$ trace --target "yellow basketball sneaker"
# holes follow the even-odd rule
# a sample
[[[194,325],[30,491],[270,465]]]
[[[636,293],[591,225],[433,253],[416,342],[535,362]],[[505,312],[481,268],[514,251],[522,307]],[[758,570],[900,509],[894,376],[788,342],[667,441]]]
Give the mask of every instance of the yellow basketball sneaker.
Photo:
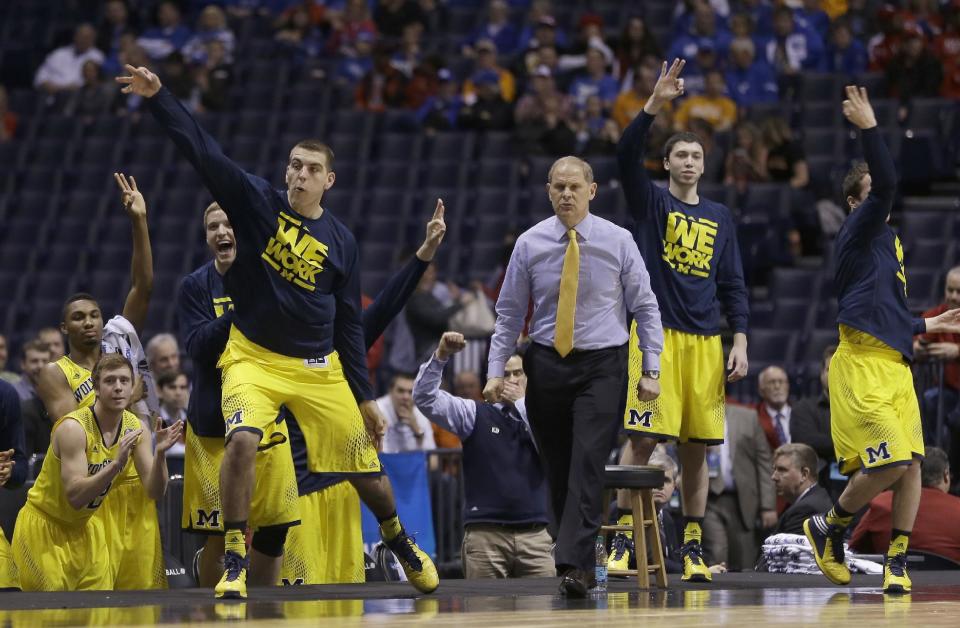
[[[614,537],[611,546],[611,552],[607,564],[608,571],[621,570],[626,570],[630,568],[630,563],[632,555],[634,551],[634,545],[632,540],[625,532],[619,532]]]
[[[245,582],[248,564],[248,558],[231,551],[226,551],[224,557],[224,574],[215,588],[215,599],[247,599],[247,591]]]
[[[906,564],[906,558],[904,554],[898,554],[886,557],[884,567],[883,592],[889,594],[903,594],[910,593],[912,588],[912,583],[907,573]]]
[[[388,541],[384,538],[384,542],[394,554],[401,566],[409,582],[419,591],[423,593],[432,593],[439,585],[439,578],[437,570],[431,558],[418,547],[413,539],[401,528],[399,534],[393,539]]]
[[[681,546],[681,554],[683,562],[683,575],[681,580],[685,582],[698,582],[703,583],[712,582],[712,574],[703,559],[703,552],[701,544],[695,541],[690,541]]]
[[[843,538],[843,527],[828,524],[824,515],[816,515],[805,520],[803,524],[804,533],[811,546],[817,565],[828,580],[835,584],[842,585],[850,584],[851,576],[849,569],[845,564]]]

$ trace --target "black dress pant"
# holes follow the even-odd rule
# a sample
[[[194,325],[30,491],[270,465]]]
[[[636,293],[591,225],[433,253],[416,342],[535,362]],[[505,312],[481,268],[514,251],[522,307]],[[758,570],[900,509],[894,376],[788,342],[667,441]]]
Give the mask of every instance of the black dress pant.
[[[558,569],[574,566],[591,574],[595,564],[594,541],[601,521],[604,468],[622,421],[627,381],[627,345],[590,351],[575,351],[563,359],[553,348],[533,343],[525,354],[524,367],[528,380],[525,399],[529,421],[540,452],[548,482],[554,525],[557,532],[555,560]]]

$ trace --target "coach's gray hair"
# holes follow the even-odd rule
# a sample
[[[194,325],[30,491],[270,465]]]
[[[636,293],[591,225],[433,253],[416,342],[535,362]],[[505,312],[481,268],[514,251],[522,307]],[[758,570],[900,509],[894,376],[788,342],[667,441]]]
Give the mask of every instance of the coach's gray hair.
[[[152,337],[150,341],[146,344],[145,350],[148,360],[152,360],[152,359],[159,347],[161,345],[168,342],[172,342],[175,346],[179,347],[176,337],[170,333],[161,333]]]
[[[594,177],[592,169],[588,162],[574,156],[565,156],[556,160],[551,167],[548,173],[548,183],[551,183],[555,169],[562,165],[572,165],[581,168],[585,179],[587,181],[588,185],[593,183]]]
[[[663,445],[657,445],[650,457],[648,465],[660,468],[675,481],[679,471],[677,463],[674,460],[667,452]]]
[[[921,485],[924,487],[933,487],[939,484],[943,479],[944,474],[949,468],[949,460],[947,455],[942,449],[935,447],[927,447],[925,453],[924,458],[921,463]]]

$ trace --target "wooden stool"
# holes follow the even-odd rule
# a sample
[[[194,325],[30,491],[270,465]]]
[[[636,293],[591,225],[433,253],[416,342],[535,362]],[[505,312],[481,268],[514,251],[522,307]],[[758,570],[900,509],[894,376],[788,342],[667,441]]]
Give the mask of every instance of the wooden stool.
[[[658,467],[645,466],[609,465],[605,467],[604,488],[604,511],[601,529],[605,541],[609,532],[633,532],[637,569],[613,570],[609,571],[609,576],[638,576],[638,588],[645,589],[650,587],[650,572],[654,573],[657,586],[661,588],[667,588],[667,579],[658,518],[652,495],[653,489],[662,487],[665,479],[664,471]],[[611,491],[624,488],[629,494],[634,526],[608,525],[608,506],[611,501]],[[648,559],[648,546],[652,551],[652,564]]]

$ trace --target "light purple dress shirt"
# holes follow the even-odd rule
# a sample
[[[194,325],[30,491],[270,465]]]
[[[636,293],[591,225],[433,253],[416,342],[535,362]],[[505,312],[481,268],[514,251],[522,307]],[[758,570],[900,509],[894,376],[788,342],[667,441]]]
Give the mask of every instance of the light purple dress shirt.
[[[663,345],[663,334],[658,304],[650,285],[649,275],[635,241],[628,231],[598,216],[588,214],[575,228],[580,250],[580,263],[573,340],[574,350],[592,350],[620,346],[628,342],[627,311],[636,319],[640,349],[643,353],[643,370],[659,370],[659,358]],[[505,363],[514,352],[517,339],[522,331],[529,301],[533,300],[533,312],[529,328],[530,339],[541,345],[553,347],[561,274],[568,241],[566,228],[556,216],[551,216],[530,228],[519,237],[508,265],[496,308],[497,319],[488,360],[488,377],[502,377]]]

